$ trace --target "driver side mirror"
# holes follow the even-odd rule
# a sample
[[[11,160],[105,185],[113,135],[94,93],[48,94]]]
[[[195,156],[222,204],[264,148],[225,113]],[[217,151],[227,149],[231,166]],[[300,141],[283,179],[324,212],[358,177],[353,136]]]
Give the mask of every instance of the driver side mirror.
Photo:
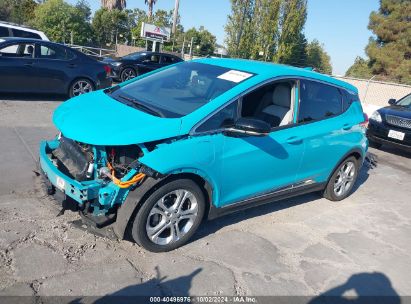
[[[233,137],[252,136],[261,137],[266,136],[270,133],[271,129],[269,124],[262,120],[251,118],[239,118],[234,124],[234,125],[225,129],[224,133],[226,136]]]
[[[388,104],[393,105],[395,105],[397,101],[398,100],[392,98],[388,100]]]

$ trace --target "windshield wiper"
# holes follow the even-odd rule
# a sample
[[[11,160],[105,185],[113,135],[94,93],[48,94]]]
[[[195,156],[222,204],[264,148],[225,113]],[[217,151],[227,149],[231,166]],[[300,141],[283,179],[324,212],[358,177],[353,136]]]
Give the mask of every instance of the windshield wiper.
[[[138,101],[137,99],[133,98],[123,95],[119,95],[117,96],[131,103],[130,105],[136,108],[138,108],[142,110],[147,113],[151,114],[155,116],[164,117],[164,116],[161,112],[150,107]]]

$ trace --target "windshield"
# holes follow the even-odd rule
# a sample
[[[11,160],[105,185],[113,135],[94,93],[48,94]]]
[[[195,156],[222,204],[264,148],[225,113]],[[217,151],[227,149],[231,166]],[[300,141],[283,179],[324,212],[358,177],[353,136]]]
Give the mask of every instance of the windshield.
[[[112,92],[111,96],[119,101],[130,105],[130,101],[134,103],[138,109],[149,108],[151,113],[156,111],[159,117],[175,118],[184,116],[194,111],[225,92],[229,90],[241,82],[253,76],[252,74],[212,65],[193,62],[184,62],[171,67],[130,83]]]
[[[406,96],[397,103],[397,105],[403,106],[406,107],[411,107],[411,94],[407,96]]]

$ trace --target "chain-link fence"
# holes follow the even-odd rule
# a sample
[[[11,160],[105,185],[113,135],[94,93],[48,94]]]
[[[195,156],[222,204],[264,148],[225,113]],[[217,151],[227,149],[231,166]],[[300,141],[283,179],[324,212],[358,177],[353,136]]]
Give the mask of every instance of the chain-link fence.
[[[379,107],[388,106],[388,100],[392,98],[397,99],[397,100],[411,93],[411,86],[403,84],[399,84],[394,82],[378,81],[374,77],[370,79],[360,79],[348,77],[333,76],[336,78],[342,80],[351,84],[358,88],[359,92],[359,96],[364,105],[365,104],[374,105]]]

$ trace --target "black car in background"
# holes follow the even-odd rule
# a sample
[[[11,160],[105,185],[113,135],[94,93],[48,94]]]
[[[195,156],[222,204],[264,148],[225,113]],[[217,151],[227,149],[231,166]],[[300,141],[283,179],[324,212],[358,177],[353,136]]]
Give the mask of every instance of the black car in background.
[[[111,69],[109,65],[100,62],[80,52],[60,44],[36,39],[16,38],[0,38],[0,93],[44,93],[67,94],[71,97],[95,90],[105,88],[111,86],[112,82],[110,77]]]
[[[402,148],[411,151],[411,93],[398,101],[391,99],[389,101],[390,106],[379,109],[372,114],[369,120],[367,135],[371,145],[378,148],[383,144],[388,144]]]
[[[165,66],[179,62],[183,61],[180,57],[170,54],[155,52],[136,52],[120,58],[114,60],[109,58],[102,61],[111,65],[113,76],[114,79],[118,81],[125,81],[140,75]]]

